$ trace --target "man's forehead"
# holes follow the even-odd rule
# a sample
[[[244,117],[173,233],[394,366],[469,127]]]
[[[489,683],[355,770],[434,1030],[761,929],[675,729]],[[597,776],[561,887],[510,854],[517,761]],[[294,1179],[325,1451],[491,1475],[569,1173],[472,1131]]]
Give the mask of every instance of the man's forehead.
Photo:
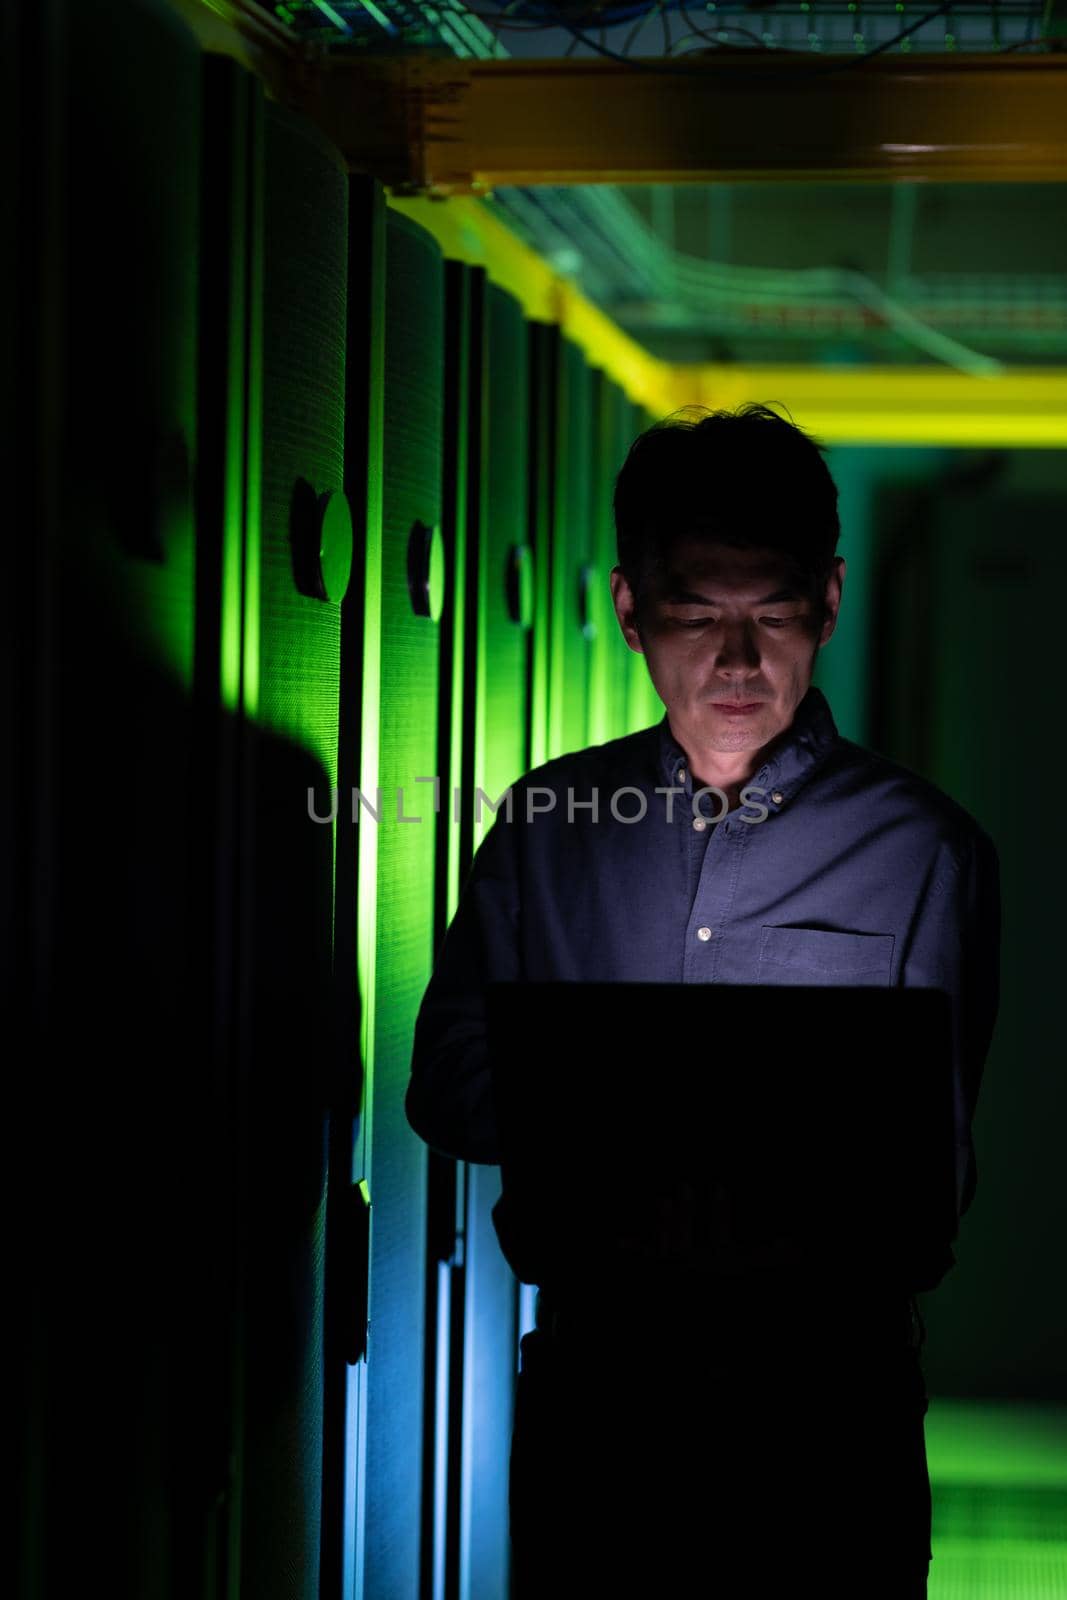
[[[726,584],[747,587],[755,583],[783,588],[791,586],[791,568],[786,556],[781,551],[765,548],[739,548],[690,540],[680,540],[674,544],[666,557],[661,570],[661,581],[666,590],[699,588],[700,582]]]

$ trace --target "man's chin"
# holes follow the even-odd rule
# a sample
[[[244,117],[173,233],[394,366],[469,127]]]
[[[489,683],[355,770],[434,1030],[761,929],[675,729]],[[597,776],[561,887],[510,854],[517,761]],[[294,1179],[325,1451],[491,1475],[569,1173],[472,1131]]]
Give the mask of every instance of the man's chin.
[[[756,748],[770,738],[769,719],[762,709],[742,717],[731,717],[711,709],[702,720],[709,743],[714,747],[721,742],[724,748],[735,748],[751,745]]]

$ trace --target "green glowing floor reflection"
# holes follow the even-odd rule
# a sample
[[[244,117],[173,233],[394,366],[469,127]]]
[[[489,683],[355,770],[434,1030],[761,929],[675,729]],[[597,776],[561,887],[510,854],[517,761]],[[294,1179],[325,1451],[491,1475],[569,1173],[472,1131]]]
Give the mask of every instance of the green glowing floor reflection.
[[[933,1495],[933,1560],[930,1571],[929,1600],[1067,1600],[1067,1407],[947,1400],[933,1396],[926,1421],[927,1452]]]

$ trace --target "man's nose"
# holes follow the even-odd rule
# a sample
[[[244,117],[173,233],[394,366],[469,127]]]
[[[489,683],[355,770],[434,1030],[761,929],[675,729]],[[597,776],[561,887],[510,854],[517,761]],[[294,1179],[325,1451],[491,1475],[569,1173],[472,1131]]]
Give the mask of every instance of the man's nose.
[[[758,667],[761,660],[758,639],[753,625],[744,622],[734,625],[727,624],[723,627],[716,664],[720,670],[741,671]]]

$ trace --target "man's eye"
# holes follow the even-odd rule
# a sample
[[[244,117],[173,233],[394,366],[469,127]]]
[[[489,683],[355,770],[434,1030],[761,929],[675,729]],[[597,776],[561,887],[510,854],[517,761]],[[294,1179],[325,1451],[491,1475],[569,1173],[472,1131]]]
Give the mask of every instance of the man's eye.
[[[701,628],[707,626],[717,620],[712,617],[705,617],[696,619],[675,619],[675,625],[682,628]],[[798,619],[792,618],[785,618],[770,616],[765,616],[758,619],[763,623],[774,628],[783,628]]]

